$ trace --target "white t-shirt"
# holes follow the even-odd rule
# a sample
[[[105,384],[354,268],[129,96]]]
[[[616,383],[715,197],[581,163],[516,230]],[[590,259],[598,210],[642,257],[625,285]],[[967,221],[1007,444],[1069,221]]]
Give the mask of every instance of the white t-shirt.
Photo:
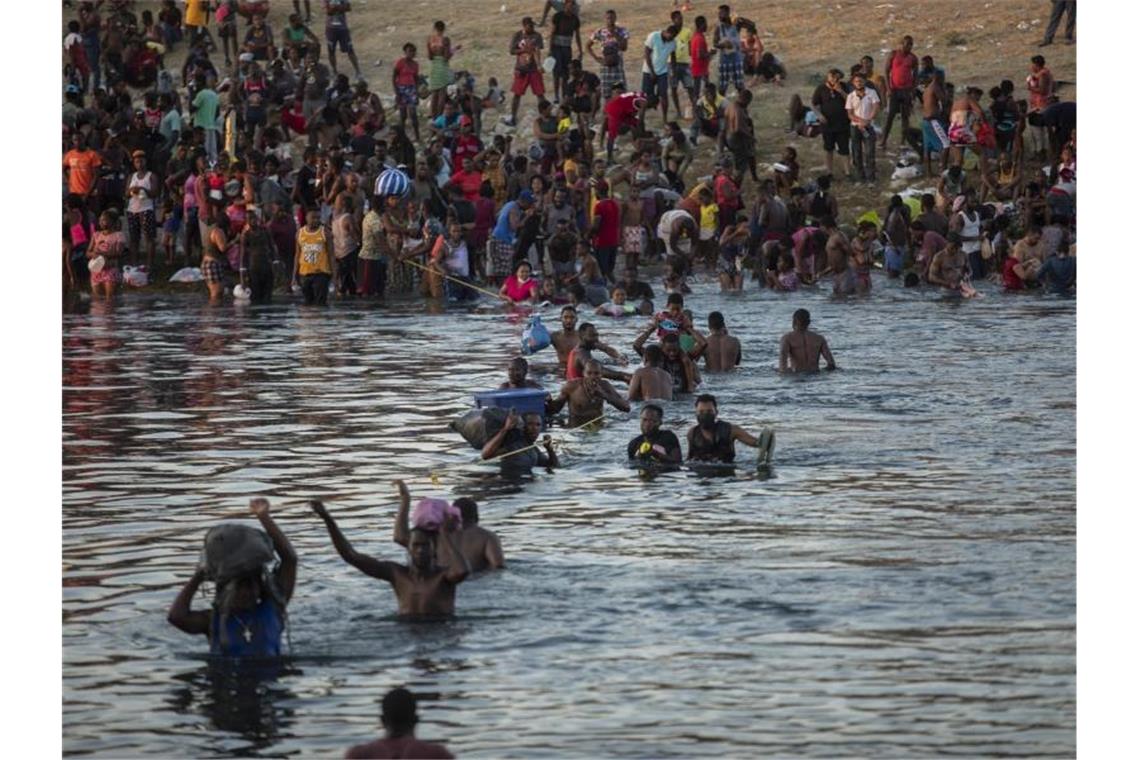
[[[137,187],[144,188],[146,192],[142,194],[131,194],[128,201],[127,208],[128,213],[140,213],[154,209],[154,200],[151,194],[155,191],[152,173],[148,171],[140,178],[137,172],[132,173],[128,185],[128,189],[133,189]]]
[[[648,64],[643,61],[642,66],[642,72],[659,76],[667,74],[669,70],[669,59],[676,47],[676,40],[665,41],[660,31],[653,31],[646,37],[645,47],[651,50],[651,56],[654,71],[650,71]]]
[[[661,215],[657,229],[657,237],[664,242],[667,250],[667,254],[672,255],[678,253],[670,245],[670,239],[674,222],[684,217],[692,220],[692,216],[686,211],[682,209],[672,209]]]
[[[867,120],[871,119],[876,106],[880,103],[880,99],[877,93],[867,86],[861,99],[855,90],[848,94],[846,102],[846,108],[849,113],[854,113],[855,116]]]
[[[445,266],[450,273],[465,277],[469,276],[469,257],[466,242],[461,242],[453,247],[445,243],[448,247],[449,254],[445,260]]]

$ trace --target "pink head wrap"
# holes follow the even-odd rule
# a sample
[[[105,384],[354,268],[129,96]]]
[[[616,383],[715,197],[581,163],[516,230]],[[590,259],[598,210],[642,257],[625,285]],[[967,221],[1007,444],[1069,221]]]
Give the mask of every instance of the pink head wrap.
[[[461,521],[461,512],[444,499],[424,498],[417,503],[412,512],[411,521],[414,528],[433,531],[438,531],[444,524],[449,516]]]

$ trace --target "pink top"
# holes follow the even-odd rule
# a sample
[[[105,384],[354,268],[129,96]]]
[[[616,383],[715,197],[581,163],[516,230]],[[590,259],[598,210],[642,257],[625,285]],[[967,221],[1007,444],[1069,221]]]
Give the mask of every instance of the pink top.
[[[183,206],[184,212],[188,213],[190,209],[198,207],[197,189],[196,186],[197,176],[192,173],[187,177],[183,187]]]
[[[513,302],[519,302],[532,299],[537,291],[538,285],[535,279],[529,279],[524,282],[519,282],[517,275],[512,275],[504,284],[505,293]]]

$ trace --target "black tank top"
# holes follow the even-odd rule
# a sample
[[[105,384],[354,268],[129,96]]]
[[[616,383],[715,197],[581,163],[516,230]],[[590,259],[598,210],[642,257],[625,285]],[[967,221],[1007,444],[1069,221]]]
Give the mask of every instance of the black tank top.
[[[689,459],[692,460],[730,463],[734,461],[735,451],[732,435],[732,427],[730,423],[723,421],[718,421],[711,442],[702,435],[699,426],[693,428],[690,436]]]

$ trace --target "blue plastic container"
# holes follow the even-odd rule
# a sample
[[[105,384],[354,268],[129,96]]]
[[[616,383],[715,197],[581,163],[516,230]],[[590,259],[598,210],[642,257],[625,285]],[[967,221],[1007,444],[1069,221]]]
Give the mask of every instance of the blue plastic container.
[[[529,389],[508,389],[478,392],[474,394],[476,407],[480,409],[494,407],[509,409],[514,408],[519,416],[532,412],[543,416],[545,408],[545,399],[547,394],[545,390],[527,388]]]

